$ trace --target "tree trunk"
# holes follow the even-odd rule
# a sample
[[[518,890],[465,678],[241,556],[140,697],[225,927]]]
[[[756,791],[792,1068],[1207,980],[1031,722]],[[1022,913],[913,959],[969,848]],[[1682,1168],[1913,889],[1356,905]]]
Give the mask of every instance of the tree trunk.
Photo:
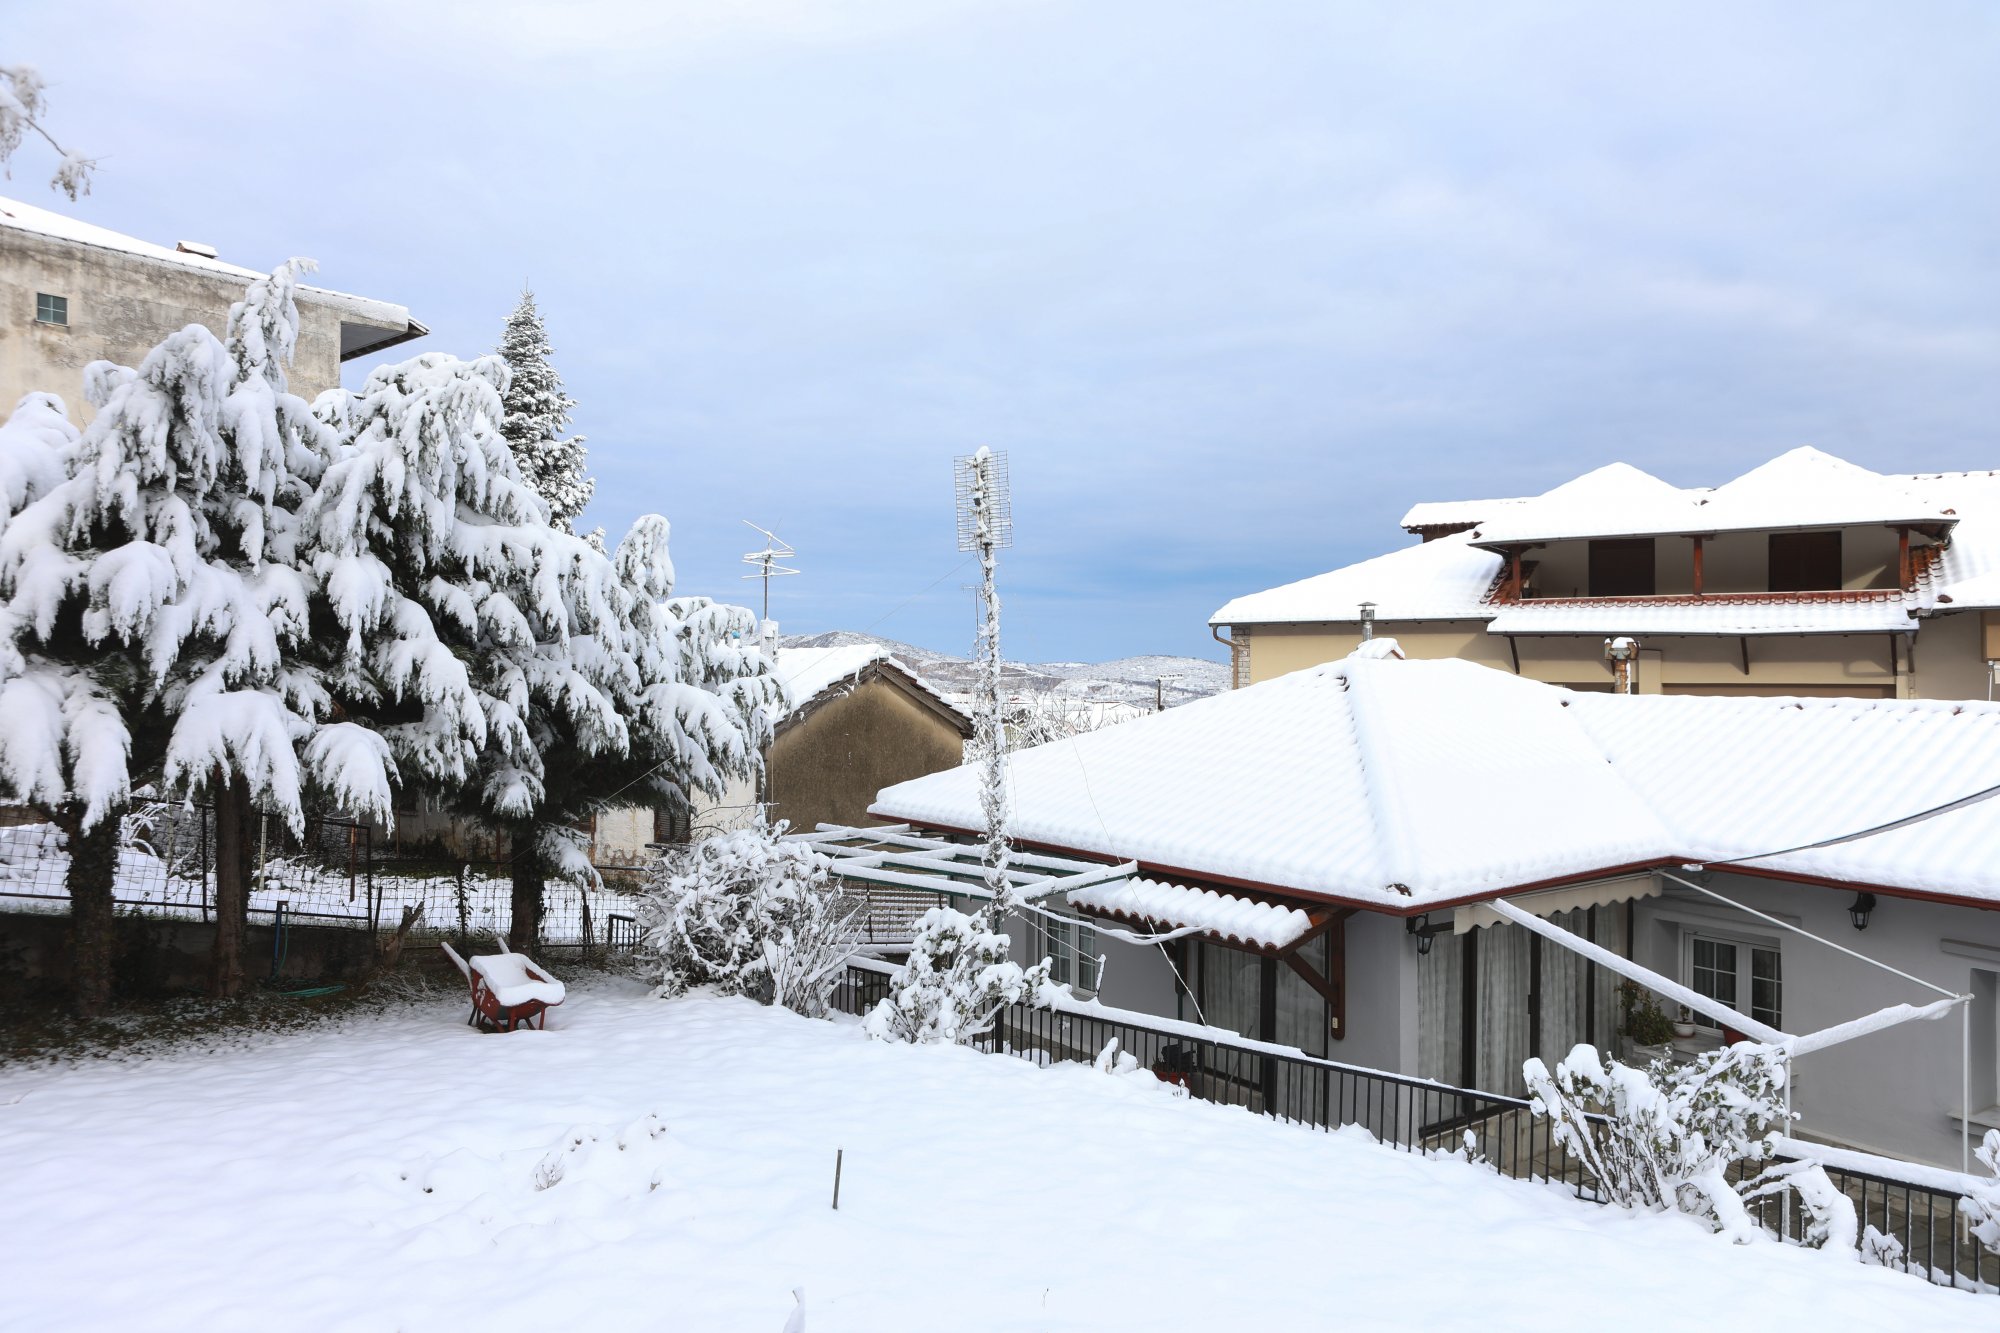
[[[82,805],[69,805],[60,812],[57,822],[67,837],[69,860],[66,883],[71,900],[71,952],[73,1005],[79,1017],[95,1017],[108,1007],[112,993],[114,929],[114,893],[123,808],[114,809],[87,831],[81,830]]]
[[[533,830],[518,833],[511,839],[512,857],[510,862],[511,894],[511,912],[508,942],[511,951],[531,954],[538,945],[543,906],[545,879]]]
[[[244,950],[247,937],[249,891],[254,869],[254,815],[246,783],[228,780],[219,771],[212,786],[215,830],[215,899],[216,929],[211,956],[211,994],[221,999],[240,995],[245,985]]]

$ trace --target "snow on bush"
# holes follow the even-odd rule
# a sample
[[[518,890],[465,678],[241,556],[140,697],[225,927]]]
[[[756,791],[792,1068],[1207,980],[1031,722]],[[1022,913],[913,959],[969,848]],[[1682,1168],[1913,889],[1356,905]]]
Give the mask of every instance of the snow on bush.
[[[1994,1179],[1981,1182],[1979,1187],[1966,1197],[1964,1211],[1974,1236],[1987,1251],[2000,1255],[2000,1130],[1988,1130],[1975,1154],[1978,1161],[1994,1173]]]
[[[854,911],[830,883],[827,858],[806,844],[784,840],[782,825],[758,825],[712,837],[665,858],[644,893],[640,909],[643,950],[661,966],[661,994],[676,995],[696,985],[713,985],[725,994],[741,994],[812,1017],[822,1017],[855,943]]]
[[[929,909],[918,921],[907,963],[893,976],[889,993],[864,1020],[867,1033],[876,1039],[918,1043],[941,1042],[969,1043],[989,1031],[1000,1012],[1010,1004],[1035,999],[1050,982],[1048,959],[1026,969],[1008,960],[1009,939],[991,927],[989,914],[970,916],[946,907]]]
[[[1785,1163],[1746,1182],[1740,1195],[1724,1174],[1734,1163],[1767,1163],[1774,1155],[1770,1137],[1786,1128],[1787,1055],[1779,1047],[1743,1042],[1703,1055],[1682,1066],[1663,1059],[1642,1070],[1605,1058],[1592,1046],[1579,1044],[1552,1074],[1539,1058],[1523,1065],[1534,1114],[1551,1118],[1555,1140],[1577,1158],[1614,1203],[1653,1210],[1675,1210],[1705,1219],[1717,1229],[1741,1241],[1760,1234],[1743,1202],[1791,1188],[1807,1210],[1807,1243],[1856,1242],[1854,1209],[1814,1164]]]

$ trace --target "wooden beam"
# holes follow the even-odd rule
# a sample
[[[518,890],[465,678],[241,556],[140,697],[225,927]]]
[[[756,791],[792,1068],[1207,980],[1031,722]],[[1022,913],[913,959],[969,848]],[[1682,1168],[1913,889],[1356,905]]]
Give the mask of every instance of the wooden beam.
[[[1907,526],[1897,528],[1898,539],[1899,587],[1908,590],[1912,584],[1910,530]]]
[[[1304,939],[1277,956],[1323,998],[1329,1006],[1329,1024],[1334,1040],[1343,1040],[1345,1035],[1345,921],[1352,912],[1343,912],[1329,919],[1322,932],[1328,939],[1328,974],[1322,975],[1309,964],[1298,950]]]
[[[1694,596],[1699,597],[1704,596],[1704,536],[1692,536],[1692,591]]]
[[[1507,638],[1509,646],[1513,669],[1517,676],[1521,674],[1521,667],[1516,636],[1508,635]]]
[[[1748,636],[1739,636],[1739,642],[1741,655],[1742,673],[1747,678],[1750,673],[1750,659],[1748,647]]]

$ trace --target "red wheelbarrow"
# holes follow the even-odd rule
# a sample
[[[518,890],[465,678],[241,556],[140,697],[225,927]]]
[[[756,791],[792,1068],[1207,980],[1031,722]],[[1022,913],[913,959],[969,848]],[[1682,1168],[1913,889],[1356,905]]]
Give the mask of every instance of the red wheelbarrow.
[[[520,1027],[544,1027],[546,1010],[562,1003],[566,996],[564,984],[522,954],[507,952],[463,958],[444,941],[439,945],[462,973],[470,988],[472,1010],[467,1022],[486,1031],[513,1031]]]

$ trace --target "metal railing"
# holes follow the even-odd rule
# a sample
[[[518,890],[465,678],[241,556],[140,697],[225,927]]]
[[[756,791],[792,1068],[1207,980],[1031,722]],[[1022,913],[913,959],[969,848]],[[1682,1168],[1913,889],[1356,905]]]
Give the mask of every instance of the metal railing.
[[[1111,1041],[1160,1077],[1202,1100],[1239,1106],[1274,1119],[1325,1130],[1361,1125],[1386,1146],[1413,1153],[1456,1153],[1485,1162],[1508,1178],[1569,1185],[1581,1200],[1606,1200],[1582,1164],[1554,1139],[1550,1120],[1534,1114],[1528,1101],[1312,1057],[1294,1049],[1214,1035],[1215,1030],[1164,1020],[1157,1026],[1115,1014],[1013,1006],[1004,1011],[985,1041],[986,1049],[1046,1064],[1096,1061]],[[1935,1185],[1823,1163],[1832,1184],[1855,1202],[1863,1256],[1938,1284],[1987,1293],[2000,1292],[2000,1262],[1971,1235],[1961,1194]],[[893,968],[851,963],[834,997],[835,1009],[863,1015],[888,995]],[[1806,1215],[1796,1202],[1769,1195],[1750,1202],[1749,1209],[1769,1233],[1802,1240]]]
[[[1155,1027],[1119,1017],[1016,1005],[1004,1010],[985,1042],[988,1049],[1043,1063],[1094,1061],[1115,1038],[1121,1051],[1198,1099],[1241,1107],[1278,1120],[1328,1130],[1359,1124],[1386,1145],[1406,1151],[1470,1154],[1513,1178],[1565,1184],[1587,1199],[1599,1197],[1581,1164],[1554,1140],[1548,1120],[1531,1115],[1526,1101],[1311,1057],[1285,1047],[1202,1035],[1213,1029]],[[862,1015],[888,994],[889,972],[852,964],[834,998],[836,1009]]]

